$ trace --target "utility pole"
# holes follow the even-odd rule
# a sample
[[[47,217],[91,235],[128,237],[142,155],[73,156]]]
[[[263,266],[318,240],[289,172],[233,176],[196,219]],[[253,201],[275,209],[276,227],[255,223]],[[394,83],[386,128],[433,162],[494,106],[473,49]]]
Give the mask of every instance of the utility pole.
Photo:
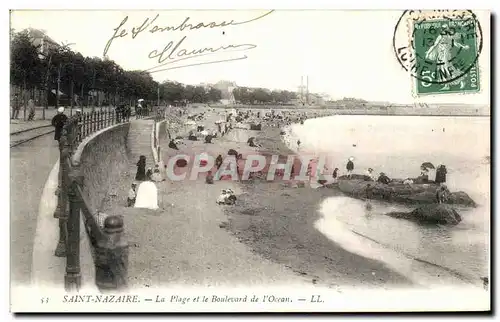
[[[308,76],[306,76],[306,104],[309,105],[309,87]]]
[[[303,105],[304,104],[303,89],[303,76],[301,76],[300,94],[300,101]]]
[[[160,88],[158,85],[157,92],[157,105],[159,108],[160,104]]]
[[[70,101],[71,99],[70,106],[70,116],[72,116],[73,105],[74,97],[74,82],[72,78],[71,82],[70,95]]]
[[[45,80],[45,97],[44,106],[42,110],[42,117],[44,121],[45,119],[45,110],[48,109],[48,102],[50,93],[49,82],[49,76],[51,67],[52,59],[52,53],[51,55],[50,53],[49,58],[47,69]]]

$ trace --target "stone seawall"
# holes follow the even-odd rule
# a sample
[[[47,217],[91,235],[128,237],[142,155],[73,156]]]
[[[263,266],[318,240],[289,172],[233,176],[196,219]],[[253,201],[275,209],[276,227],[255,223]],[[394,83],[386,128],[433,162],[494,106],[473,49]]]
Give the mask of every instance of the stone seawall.
[[[129,164],[127,155],[127,137],[130,125],[129,123],[124,123],[108,128],[96,133],[83,142],[75,154],[74,159],[80,160],[84,177],[84,185],[83,190],[87,195],[89,199],[92,211],[100,210],[101,211],[105,209],[117,194],[120,180],[128,170]]]

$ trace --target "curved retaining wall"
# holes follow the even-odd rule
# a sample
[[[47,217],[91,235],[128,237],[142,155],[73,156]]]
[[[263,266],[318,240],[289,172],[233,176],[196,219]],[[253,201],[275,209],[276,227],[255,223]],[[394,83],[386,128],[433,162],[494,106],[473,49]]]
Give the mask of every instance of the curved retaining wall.
[[[107,128],[93,134],[82,142],[73,156],[73,160],[80,161],[84,178],[84,183],[83,190],[87,195],[91,204],[91,209],[94,211],[98,210],[102,211],[113,195],[116,195],[120,180],[128,170],[129,164],[127,154],[127,137],[131,123],[123,123]]]

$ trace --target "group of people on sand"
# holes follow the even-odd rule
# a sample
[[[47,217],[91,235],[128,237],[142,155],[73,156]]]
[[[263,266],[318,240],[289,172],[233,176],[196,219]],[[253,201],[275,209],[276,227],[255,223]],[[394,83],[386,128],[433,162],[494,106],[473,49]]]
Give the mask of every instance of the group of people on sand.
[[[141,155],[136,165],[137,169],[135,177],[135,182],[132,183],[128,194],[127,203],[128,207],[134,206],[136,199],[138,182],[150,181],[151,182],[158,182],[165,181],[161,173],[160,169],[159,164],[155,164],[154,170],[150,167],[146,169],[147,165],[146,161],[148,161],[144,155]]]
[[[402,183],[406,185],[419,184],[426,184],[433,183],[439,185],[436,191],[436,203],[445,203],[449,197],[451,192],[449,190],[446,184],[446,180],[447,172],[446,166],[441,164],[437,167],[434,181],[429,180],[429,168],[425,166],[421,165],[421,171],[420,176],[414,179],[410,178],[407,178],[401,182],[398,180],[393,180],[388,177],[384,172],[380,172],[380,173],[377,179],[372,168],[368,168],[364,176],[366,181],[374,181],[381,184],[387,185],[393,182]],[[354,160],[351,156],[348,161],[346,165],[347,175],[348,178],[351,178],[354,167]]]
[[[373,168],[368,168],[364,176],[366,181],[374,181],[378,183],[384,184],[388,184],[392,181],[391,180],[384,172],[380,172],[378,176],[378,178],[375,174]],[[350,157],[348,160],[346,165],[347,175],[348,178],[351,178],[354,170],[354,158]]]

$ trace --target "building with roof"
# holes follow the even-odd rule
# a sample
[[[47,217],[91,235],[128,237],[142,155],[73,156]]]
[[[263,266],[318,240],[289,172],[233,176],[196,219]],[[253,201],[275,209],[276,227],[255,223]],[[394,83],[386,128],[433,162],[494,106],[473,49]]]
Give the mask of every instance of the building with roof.
[[[26,29],[25,29],[32,40],[32,42],[35,46],[39,46],[39,52],[44,55],[46,55],[52,50],[54,50],[60,48],[61,46],[60,44],[48,36],[43,30],[32,28],[28,28]]]

